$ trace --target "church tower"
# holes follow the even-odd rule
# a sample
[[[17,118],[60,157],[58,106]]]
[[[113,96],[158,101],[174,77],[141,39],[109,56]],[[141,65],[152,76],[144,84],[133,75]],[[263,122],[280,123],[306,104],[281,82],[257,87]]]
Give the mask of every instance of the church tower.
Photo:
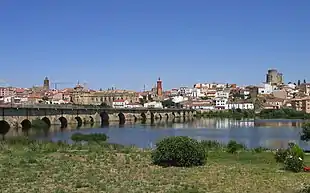
[[[43,85],[43,89],[47,91],[48,90],[50,89],[50,85],[48,77],[45,77]]]
[[[162,96],[163,94],[162,82],[160,78],[159,78],[157,82],[157,96]]]

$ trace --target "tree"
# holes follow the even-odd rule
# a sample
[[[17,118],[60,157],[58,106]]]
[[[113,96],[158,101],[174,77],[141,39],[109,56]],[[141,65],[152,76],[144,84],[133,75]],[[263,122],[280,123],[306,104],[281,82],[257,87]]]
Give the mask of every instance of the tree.
[[[302,133],[301,140],[308,141],[310,141],[310,122],[306,123],[304,123],[302,127]]]
[[[111,106],[107,105],[107,103],[103,102],[100,104],[100,107],[107,108]]]
[[[139,98],[139,102],[142,106],[143,105],[146,103],[146,99],[144,98]]]
[[[300,86],[301,82],[299,79],[297,85]]]
[[[172,100],[173,99],[167,99],[169,100],[164,100],[162,103],[163,107],[165,107],[169,108],[176,105],[175,104]]]
[[[303,82],[306,83],[306,79],[305,78]]]

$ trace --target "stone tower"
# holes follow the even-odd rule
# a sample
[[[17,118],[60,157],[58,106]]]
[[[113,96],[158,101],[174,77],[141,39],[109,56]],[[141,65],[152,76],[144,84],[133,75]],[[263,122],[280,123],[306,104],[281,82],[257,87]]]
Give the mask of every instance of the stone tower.
[[[157,87],[157,93],[156,91],[157,95],[158,96],[162,96],[163,94],[162,82],[160,78],[157,80],[157,85],[156,89]]]
[[[274,85],[278,85],[283,84],[283,74],[278,72],[276,69],[272,69],[268,70],[268,72],[266,76],[266,83],[268,83]]]
[[[43,85],[43,89],[45,90],[49,90],[50,88],[50,83],[48,77],[45,77]]]

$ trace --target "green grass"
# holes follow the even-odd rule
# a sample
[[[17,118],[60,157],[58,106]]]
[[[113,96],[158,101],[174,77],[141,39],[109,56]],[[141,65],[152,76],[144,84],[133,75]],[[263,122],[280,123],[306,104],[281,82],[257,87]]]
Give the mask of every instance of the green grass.
[[[135,148],[95,144],[85,145],[73,145],[34,142],[24,145],[18,143],[14,144],[0,143],[0,188],[2,193],[9,192],[15,193],[20,192],[60,193],[93,192],[137,193],[154,192],[182,193],[212,192],[216,193],[255,192],[269,193],[296,192],[305,185],[310,184],[310,173],[293,173],[281,170],[281,166],[275,162],[273,153],[269,152],[255,153],[250,151],[231,154],[221,151],[213,151],[208,153],[207,165],[199,167],[185,168],[178,168],[174,167],[164,168],[151,164],[150,150],[142,150]],[[305,160],[310,166],[310,159],[308,155]]]

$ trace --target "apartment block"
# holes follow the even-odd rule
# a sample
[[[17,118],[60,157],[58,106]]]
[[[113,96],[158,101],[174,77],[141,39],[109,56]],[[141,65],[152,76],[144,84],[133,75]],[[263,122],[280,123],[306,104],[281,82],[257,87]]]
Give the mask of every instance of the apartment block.
[[[294,99],[291,101],[292,107],[294,109],[297,111],[301,111],[303,112],[310,113],[310,97],[304,97],[306,98]]]

